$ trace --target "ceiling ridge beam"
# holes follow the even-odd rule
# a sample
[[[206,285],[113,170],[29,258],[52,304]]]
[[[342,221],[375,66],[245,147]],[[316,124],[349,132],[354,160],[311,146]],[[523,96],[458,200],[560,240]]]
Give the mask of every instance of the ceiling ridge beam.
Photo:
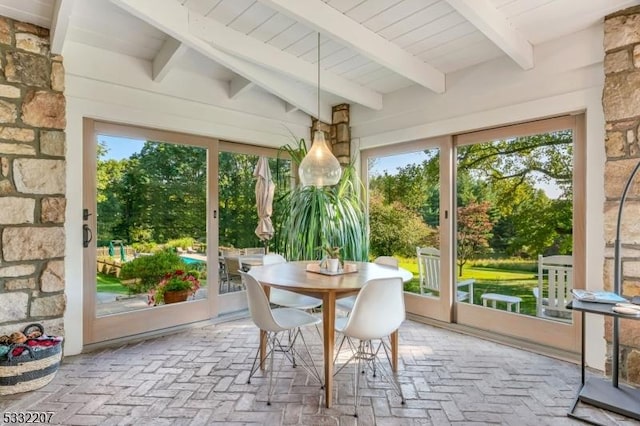
[[[387,68],[412,81],[437,93],[443,93],[445,89],[445,75],[434,67],[360,24],[341,12],[320,0],[257,0],[262,3],[330,37],[340,44],[348,46],[363,56]]]
[[[71,12],[73,8],[74,0],[56,0],[54,6],[52,16],[50,32],[50,49],[53,54],[62,54],[62,51],[66,37],[69,25]]]
[[[285,101],[297,107],[313,117],[318,115],[316,99],[306,88],[292,83],[290,79],[284,77],[280,74],[229,54],[214,47],[209,43],[194,35],[189,31],[188,10],[173,0],[110,0],[115,4],[137,17],[166,33],[190,48],[219,63]],[[330,122],[331,116],[331,107],[324,101],[320,109],[321,120]]]
[[[511,24],[504,15],[488,0],[446,0],[450,5],[461,15],[481,32],[490,40],[510,57],[524,70],[532,69],[534,67],[533,48],[530,42],[516,29]]]
[[[181,42],[171,37],[169,37],[163,44],[160,50],[153,60],[152,65],[152,77],[154,81],[161,82],[166,76],[170,70],[182,57],[188,48]]]

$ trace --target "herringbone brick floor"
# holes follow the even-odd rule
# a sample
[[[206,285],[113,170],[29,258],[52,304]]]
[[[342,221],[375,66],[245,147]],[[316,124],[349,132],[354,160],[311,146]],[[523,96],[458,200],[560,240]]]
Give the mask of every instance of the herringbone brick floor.
[[[316,382],[308,378],[305,370],[285,364],[276,381],[276,390],[271,407],[266,405],[267,380],[260,374],[247,384],[248,372],[258,340],[258,333],[249,318],[187,330],[181,333],[65,358],[53,382],[39,390],[28,393],[1,397],[0,412],[55,411],[51,423],[67,425],[322,425],[445,425],[451,424],[558,425],[582,424],[565,416],[579,384],[579,366],[488,341],[409,321],[405,322],[400,331],[400,380],[408,402],[404,407],[388,384],[370,377],[364,390],[359,417],[353,418],[352,368],[347,369],[336,377],[334,405],[329,409],[324,408],[323,393]],[[581,404],[577,411],[607,425],[638,425],[634,421]],[[313,353],[321,357],[320,338],[312,327],[306,333]]]

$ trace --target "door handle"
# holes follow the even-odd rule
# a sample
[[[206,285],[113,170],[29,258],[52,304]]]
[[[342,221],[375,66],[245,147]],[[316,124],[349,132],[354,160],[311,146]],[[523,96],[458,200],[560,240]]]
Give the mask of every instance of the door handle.
[[[89,244],[92,240],[92,232],[88,224],[83,224],[83,247],[88,249],[89,245]]]

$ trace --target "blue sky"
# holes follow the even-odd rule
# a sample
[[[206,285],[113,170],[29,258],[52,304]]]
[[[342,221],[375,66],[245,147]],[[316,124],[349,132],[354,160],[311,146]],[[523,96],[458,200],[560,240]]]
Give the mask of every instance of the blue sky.
[[[398,168],[406,166],[410,164],[420,164],[430,157],[422,151],[408,153],[382,157],[377,157],[374,162],[373,166],[370,171],[372,175],[383,175],[385,172],[389,175],[394,175],[398,173]]]
[[[110,159],[119,160],[129,158],[132,154],[140,152],[144,144],[145,140],[132,139],[102,135],[98,135],[98,141],[104,143],[108,150],[104,158],[105,160]]]

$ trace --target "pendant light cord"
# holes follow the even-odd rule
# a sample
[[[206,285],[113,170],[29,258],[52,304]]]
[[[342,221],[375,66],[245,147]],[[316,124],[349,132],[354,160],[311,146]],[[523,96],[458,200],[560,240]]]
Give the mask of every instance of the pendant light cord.
[[[318,58],[317,62],[318,70],[317,77],[318,81],[317,90],[318,114],[317,118],[318,122],[316,130],[319,130],[320,114],[320,34],[318,31],[318,46],[317,51]]]

